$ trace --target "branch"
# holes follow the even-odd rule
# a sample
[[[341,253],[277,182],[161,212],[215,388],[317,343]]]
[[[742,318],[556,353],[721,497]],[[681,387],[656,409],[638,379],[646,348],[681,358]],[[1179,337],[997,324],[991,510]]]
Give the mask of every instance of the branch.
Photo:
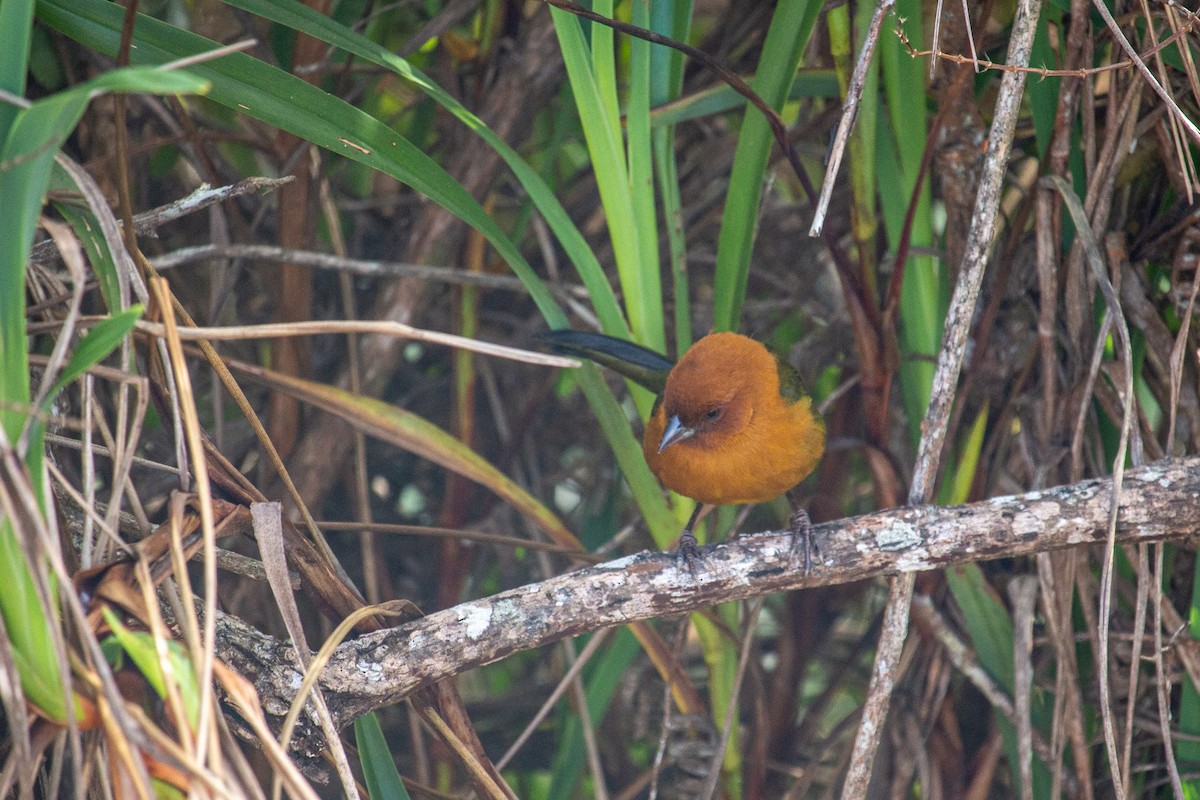
[[[342,727],[364,713],[391,704],[433,682],[560,639],[634,621],[685,613],[722,603],[808,587],[945,567],[958,563],[1024,555],[1105,541],[1113,482],[1097,478],[1073,485],[954,507],[926,506],[894,509],[813,527],[814,566],[807,578],[792,557],[790,532],[763,532],[704,548],[695,575],[668,553],[644,552],[453,607],[389,630],[369,634],[337,647],[319,681],[334,719]],[[1200,457],[1162,461],[1126,473],[1116,539],[1128,543],[1186,538],[1200,530]],[[265,635],[229,616],[218,623],[218,656],[255,683],[267,714],[283,716],[300,681],[290,645]],[[311,718],[298,725],[292,747],[297,754],[315,756],[324,743]]]

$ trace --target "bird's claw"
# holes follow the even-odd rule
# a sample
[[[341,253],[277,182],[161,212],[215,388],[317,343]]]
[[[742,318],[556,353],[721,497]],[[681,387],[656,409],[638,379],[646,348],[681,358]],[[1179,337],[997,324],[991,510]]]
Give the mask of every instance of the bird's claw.
[[[797,508],[790,521],[792,535],[791,554],[793,565],[799,557],[802,549],[803,557],[803,567],[805,578],[811,574],[812,554],[812,522],[806,510],[802,508]]]
[[[684,530],[681,534],[678,543],[676,553],[676,557],[684,563],[693,575],[696,573],[696,567],[700,560],[697,540],[690,530]]]

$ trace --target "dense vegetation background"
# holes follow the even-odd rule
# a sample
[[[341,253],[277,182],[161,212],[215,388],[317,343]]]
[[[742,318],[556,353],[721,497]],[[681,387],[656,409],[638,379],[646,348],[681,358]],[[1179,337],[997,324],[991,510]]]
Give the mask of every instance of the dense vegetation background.
[[[157,0],[123,6],[103,0],[4,0],[0,5],[0,418],[4,456],[0,488],[0,694],[4,715],[2,793],[42,796],[267,796],[277,780],[291,796],[338,796],[359,780],[372,797],[702,797],[707,781],[728,798],[831,797],[842,789],[883,619],[884,580],[770,596],[759,614],[736,605],[515,654],[358,721],[328,761],[301,758],[302,774],[272,740],[253,689],[214,657],[216,610],[315,650],[362,604],[402,599],[427,612],[571,570],[584,550],[605,557],[672,544],[691,505],[660,492],[635,441],[653,397],[588,367],[572,371],[469,349],[473,340],[533,350],[546,327],[596,328],[675,356],[709,329],[736,329],[761,338],[796,365],[826,415],[830,450],[802,491],[817,522],[918,500],[957,503],[1108,475],[1120,466],[1200,452],[1196,303],[1197,17],[1177,4],[1155,2],[895,3],[736,0],[592,2],[592,13],[693,45],[689,56],[542,3],[411,0]],[[1047,553],[923,574],[869,794],[919,798],[1200,796],[1200,708],[1194,652],[1200,593],[1192,543]],[[970,336],[942,442],[921,438],[952,294],[983,266],[980,299],[954,301]],[[716,515],[714,536],[781,525],[790,511],[784,501]],[[848,86],[858,83],[857,115],[839,172],[825,172]],[[918,451],[936,480],[912,496]],[[286,517],[254,516],[251,502],[282,500]],[[1014,81],[1014,49],[1029,53],[1024,87]],[[730,85],[730,75],[749,81],[757,108]],[[1019,100],[1008,118],[995,109],[1006,90]],[[395,623],[366,615],[358,632]]]

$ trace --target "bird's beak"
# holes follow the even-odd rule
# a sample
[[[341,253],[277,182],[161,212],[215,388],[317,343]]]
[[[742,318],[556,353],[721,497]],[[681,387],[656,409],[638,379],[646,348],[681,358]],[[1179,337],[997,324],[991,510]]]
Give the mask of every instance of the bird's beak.
[[[677,415],[672,415],[668,420],[662,438],[658,447],[658,452],[660,453],[671,445],[683,440],[689,438],[695,434],[695,430],[684,425]]]

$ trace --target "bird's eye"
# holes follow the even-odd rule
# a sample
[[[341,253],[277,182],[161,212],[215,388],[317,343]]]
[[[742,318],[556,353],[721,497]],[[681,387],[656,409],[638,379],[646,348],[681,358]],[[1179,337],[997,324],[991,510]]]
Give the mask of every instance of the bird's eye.
[[[720,407],[716,407],[706,412],[706,418],[710,421],[714,421],[720,418],[724,410]]]

